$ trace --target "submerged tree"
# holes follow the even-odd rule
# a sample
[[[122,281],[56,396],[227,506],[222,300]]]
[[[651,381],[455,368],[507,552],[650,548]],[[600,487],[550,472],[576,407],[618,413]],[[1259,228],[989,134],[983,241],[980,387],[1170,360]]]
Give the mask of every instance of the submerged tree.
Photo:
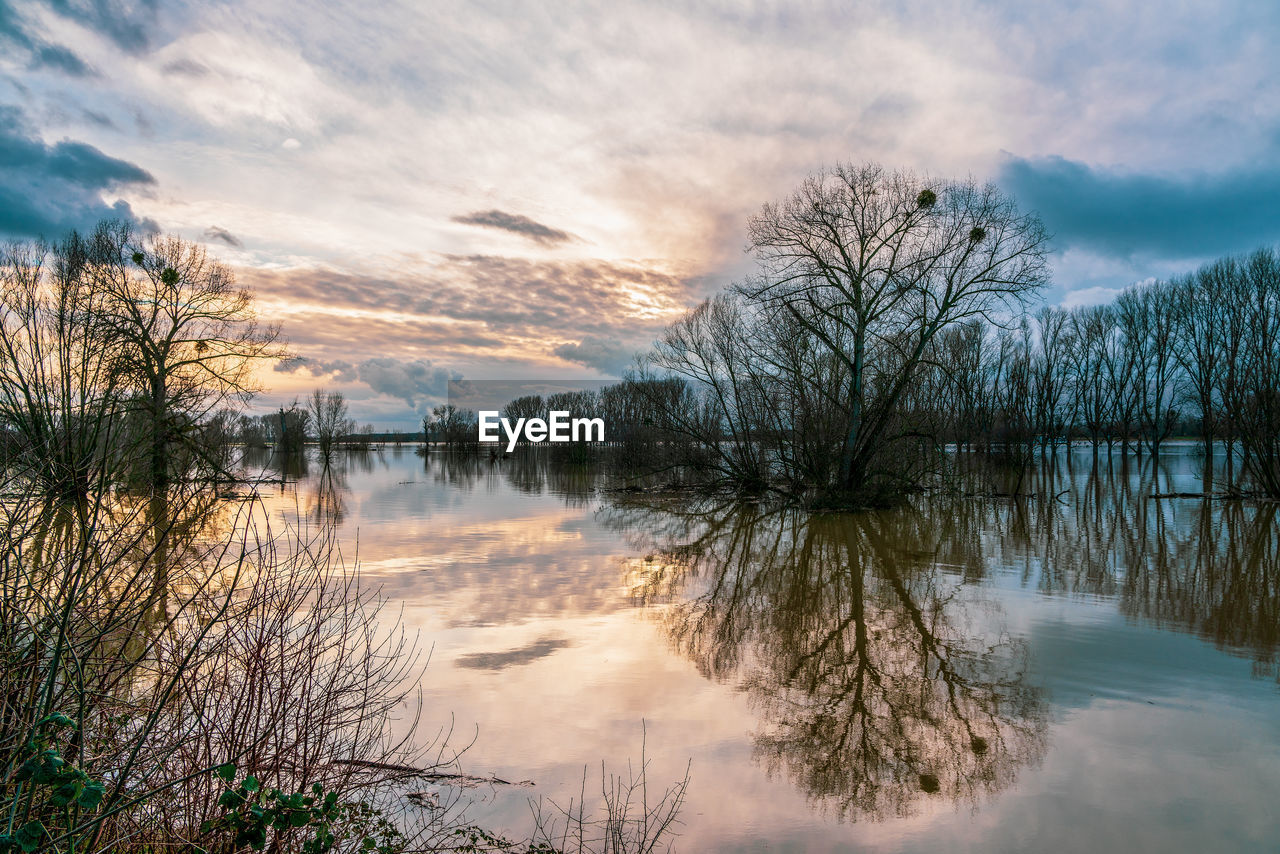
[[[119,440],[127,391],[120,369],[123,358],[121,342],[107,322],[108,295],[95,285],[96,269],[103,260],[95,255],[92,244],[74,233],[54,247],[42,243],[10,245],[0,252],[0,422],[8,460],[52,498],[82,498],[90,493],[96,483],[109,476],[114,447]]]
[[[322,460],[326,463],[331,459],[335,441],[354,430],[354,423],[348,416],[348,406],[342,393],[337,391],[325,392],[321,389],[315,389],[307,405],[311,426],[318,444]]]
[[[231,400],[244,400],[258,389],[254,374],[257,360],[282,358],[286,353],[278,341],[278,326],[259,326],[250,292],[236,286],[231,269],[209,257],[203,247],[174,236],[137,241],[127,225],[115,223],[100,227],[94,238],[100,254],[116,262],[105,268],[100,284],[109,296],[108,322],[125,347],[125,368],[138,391],[137,406],[147,446],[146,480],[156,489],[162,489],[174,474],[174,460],[201,456],[197,424]]]
[[[970,320],[1004,318],[1046,282],[1046,234],[1037,217],[1023,213],[995,187],[935,180],[870,165],[837,167],[808,178],[794,194],[779,203],[766,205],[749,225],[749,247],[759,263],[759,274],[734,288],[740,300],[719,296],[669,327],[657,349],[655,363],[696,383],[730,445],[716,449],[733,479],[760,479],[781,464],[793,486],[842,493],[863,501],[899,495],[917,485],[921,472],[910,468],[920,439],[929,438],[934,425],[923,425],[922,375],[946,344],[943,334]]]

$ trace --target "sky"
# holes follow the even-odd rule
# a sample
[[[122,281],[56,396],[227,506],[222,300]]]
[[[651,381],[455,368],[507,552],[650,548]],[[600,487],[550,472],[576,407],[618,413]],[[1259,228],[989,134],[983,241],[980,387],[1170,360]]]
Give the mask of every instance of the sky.
[[[679,313],[753,269],[744,249],[748,217],[825,165],[869,161],[934,175],[992,181],[1042,217],[1054,237],[1049,304],[1104,303],[1129,283],[1182,273],[1213,257],[1277,243],[1280,233],[1280,5],[1273,2],[1032,4],[1027,2],[745,3],[584,2],[248,3],[93,0],[0,1],[0,239],[52,238],[111,216],[204,243],[254,292],[262,317],[280,322],[296,359],[263,372],[259,408],[273,407],[322,385],[345,391],[357,419],[383,427],[411,427],[444,393],[447,379],[613,377]]]

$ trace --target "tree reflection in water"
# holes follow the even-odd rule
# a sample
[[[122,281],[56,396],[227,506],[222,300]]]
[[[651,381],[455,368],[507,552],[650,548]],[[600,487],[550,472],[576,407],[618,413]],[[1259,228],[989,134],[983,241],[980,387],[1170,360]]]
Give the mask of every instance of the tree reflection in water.
[[[1060,459],[1019,474],[1023,498],[933,497],[903,509],[825,516],[726,502],[699,501],[679,507],[632,498],[605,504],[604,521],[627,533],[644,559],[633,562],[632,590],[639,603],[660,605],[672,643],[709,677],[741,684],[761,714],[755,749],[767,769],[784,771],[809,794],[850,820],[910,813],[931,794],[969,805],[1010,785],[1019,770],[1044,752],[1046,703],[1027,673],[1028,649],[1006,631],[990,584],[996,576],[1049,597],[1099,597],[1146,627],[1195,633],[1228,652],[1252,658],[1257,677],[1280,678],[1280,508],[1275,503],[1156,497],[1176,482],[1213,482],[1213,471],[1192,453],[1128,462],[1065,452]]]
[[[958,551],[964,554],[972,573],[985,574],[995,567],[1010,567],[1021,574],[1023,583],[1049,595],[1088,595],[1115,599],[1122,614],[1160,628],[1191,632],[1232,653],[1252,657],[1257,675],[1280,679],[1277,654],[1280,643],[1280,506],[1273,502],[1151,497],[1194,470],[1201,483],[1212,484],[1215,472],[1193,454],[1167,455],[1153,461],[1090,460],[1088,455],[1067,456],[1059,465],[1035,470],[1029,489],[1040,494],[1061,496],[1058,500],[956,502],[949,512]]]
[[[758,712],[762,724],[755,736],[756,756],[771,773],[783,772],[814,799],[848,821],[910,815],[931,796],[970,806],[1010,785],[1020,768],[1040,759],[1045,744],[1046,708],[1039,689],[1027,679],[1027,646],[1004,629],[998,607],[935,566],[942,531],[930,515],[905,511],[815,516],[788,510],[765,512],[753,506],[707,505],[682,513],[630,504],[609,509],[613,522],[629,530],[656,532],[667,547],[646,561],[637,593],[644,601],[670,600],[663,616],[672,642],[709,677],[739,682]]]

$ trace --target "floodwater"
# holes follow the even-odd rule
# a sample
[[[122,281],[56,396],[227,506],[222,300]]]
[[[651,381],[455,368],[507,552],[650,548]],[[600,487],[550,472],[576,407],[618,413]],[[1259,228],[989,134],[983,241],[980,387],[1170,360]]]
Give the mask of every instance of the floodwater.
[[[1193,445],[1174,446],[1153,463],[1073,449],[1020,484],[1029,497],[934,498],[897,510],[812,516],[762,505],[601,493],[592,474],[529,456],[495,462],[418,456],[410,446],[341,457],[326,474],[313,462],[298,480],[262,489],[271,512],[336,522],[348,555],[357,548],[365,581],[377,585],[431,655],[421,682],[424,733],[450,727],[466,773],[534,784],[480,787],[470,817],[518,836],[529,831],[529,798],[559,803],[599,793],[602,762],[612,774],[647,759],[650,797],[689,774],[676,851],[1252,852],[1280,850],[1280,692],[1276,655],[1280,634],[1280,504],[1151,497],[1154,493],[1201,492],[1204,461]],[[982,492],[1012,491],[995,477]]]

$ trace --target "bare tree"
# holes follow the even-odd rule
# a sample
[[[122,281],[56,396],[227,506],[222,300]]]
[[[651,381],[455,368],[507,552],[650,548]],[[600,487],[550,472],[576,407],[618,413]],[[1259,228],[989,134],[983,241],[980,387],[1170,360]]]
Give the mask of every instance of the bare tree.
[[[1046,443],[1056,451],[1056,440],[1064,433],[1063,416],[1064,393],[1069,370],[1070,328],[1067,311],[1059,308],[1044,307],[1034,315],[1037,347],[1031,365],[1032,402],[1035,428],[1042,440],[1042,452]]]
[[[1072,349],[1073,395],[1079,402],[1079,410],[1083,425],[1090,437],[1095,455],[1102,437],[1109,428],[1111,409],[1105,370],[1108,342],[1111,338],[1114,315],[1107,306],[1078,308],[1071,314],[1072,336]]]
[[[11,245],[0,251],[0,430],[4,430],[9,458],[48,495],[61,498],[84,498],[96,483],[109,477],[109,468],[118,457],[111,453],[118,438],[126,392],[120,370],[121,347],[104,321],[105,294],[93,286],[90,244],[74,233],[56,247],[40,243]]]
[[[837,488],[855,492],[867,486],[872,460],[895,438],[889,429],[898,414],[898,404],[935,337],[946,328],[972,317],[986,317],[1017,305],[1046,282],[1046,234],[1037,217],[1020,213],[1014,203],[993,187],[966,182],[943,182],[869,165],[839,167],[810,176],[793,195],[779,203],[766,205],[749,225],[750,246],[760,265],[760,275],[741,286],[739,291],[771,312],[791,317],[848,367],[848,385],[842,396],[846,417]]]
[[[1269,496],[1280,497],[1280,256],[1273,248],[1254,252],[1240,265],[1243,275],[1249,333],[1245,347],[1246,365],[1237,404],[1245,466],[1258,487]]]
[[[1253,331],[1248,290],[1239,258],[1224,258],[1213,264],[1213,298],[1220,301],[1222,308],[1220,320],[1216,330],[1221,367],[1218,379],[1218,387],[1223,409],[1223,436],[1226,447],[1226,487],[1228,492],[1234,492],[1237,486],[1237,445],[1240,438],[1240,422],[1246,405],[1248,372],[1248,340]]]
[[[1175,306],[1170,285],[1162,282],[1142,285],[1123,291],[1117,300],[1118,314],[1132,372],[1133,395],[1138,409],[1143,435],[1153,455],[1158,456],[1161,443],[1169,436],[1176,422],[1177,412],[1174,406],[1176,393],[1175,322]]]
[[[1125,314],[1118,303],[1110,309],[1113,323],[1103,349],[1103,368],[1109,402],[1110,422],[1107,434],[1108,448],[1116,438],[1120,440],[1122,453],[1127,453],[1133,439],[1138,417],[1140,395],[1139,386],[1138,354],[1134,346],[1138,333],[1137,326],[1140,322],[1133,313]]]
[[[355,424],[348,416],[348,406],[342,393],[337,391],[326,392],[317,387],[308,402],[309,419],[317,442],[322,460],[327,464],[331,459],[335,442],[355,430]]]
[[[753,334],[752,319],[740,300],[729,294],[721,294],[700,304],[666,329],[656,345],[651,361],[658,366],[693,383],[701,391],[700,405],[689,409],[672,409],[667,417],[668,426],[705,446],[713,454],[713,466],[728,477],[745,484],[761,486],[767,479],[765,450],[758,441],[762,417],[760,404],[765,396],[760,378],[761,366],[754,363],[758,346]]]
[[[1169,285],[1174,303],[1176,345],[1174,352],[1181,370],[1184,394],[1199,410],[1201,434],[1206,457],[1212,457],[1218,412],[1217,397],[1221,366],[1219,327],[1222,311],[1221,302],[1210,297],[1214,290],[1212,283],[1223,274],[1223,262],[1204,266],[1194,274],[1172,280]]]
[[[278,327],[258,325],[250,292],[236,287],[232,271],[210,257],[200,245],[172,236],[137,242],[127,225],[115,223],[95,234],[98,254],[112,262],[101,267],[100,284],[108,293],[107,316],[115,334],[124,341],[126,369],[140,392],[136,406],[144,421],[148,447],[146,476],[153,489],[162,489],[172,477],[176,449],[199,454],[198,444],[191,442],[197,422],[233,399],[243,400],[258,389],[254,374],[258,360],[282,358],[286,353],[278,341]]]

